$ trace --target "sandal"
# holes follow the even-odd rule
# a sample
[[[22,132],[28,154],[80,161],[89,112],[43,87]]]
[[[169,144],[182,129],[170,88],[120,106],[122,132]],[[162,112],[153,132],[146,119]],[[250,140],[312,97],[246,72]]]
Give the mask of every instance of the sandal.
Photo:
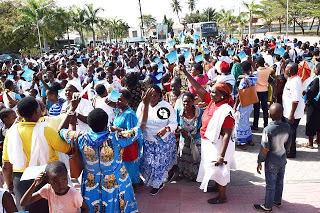
[[[305,144],[301,144],[301,147],[312,149],[314,148],[313,145],[309,145],[308,143],[303,143]]]
[[[248,142],[249,147],[250,146],[254,146],[255,145],[253,141],[251,140],[249,141]]]
[[[210,204],[221,204],[229,202],[228,201],[226,197],[224,199],[219,197],[219,196],[208,200],[207,202]]]
[[[247,150],[247,145],[245,144],[243,145],[241,145],[241,149],[243,150]]]
[[[316,145],[320,146],[320,141],[319,143],[317,139],[316,141],[315,139],[314,144],[318,144]]]

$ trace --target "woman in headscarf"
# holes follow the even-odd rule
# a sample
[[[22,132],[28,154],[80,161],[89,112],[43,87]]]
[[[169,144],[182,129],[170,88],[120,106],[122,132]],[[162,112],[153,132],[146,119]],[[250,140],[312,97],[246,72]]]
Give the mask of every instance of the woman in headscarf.
[[[183,71],[194,88],[195,88],[196,92],[203,101],[209,104],[202,116],[202,126],[200,130],[201,140],[201,160],[197,180],[198,182],[202,182],[200,188],[206,192],[209,180],[214,180],[217,185],[209,190],[210,191],[218,190],[219,194],[217,197],[208,200],[208,203],[213,204],[218,204],[227,202],[226,191],[226,186],[229,181],[230,183],[230,169],[235,169],[235,163],[234,156],[235,144],[233,140],[234,134],[234,127],[233,108],[230,106],[231,102],[230,95],[232,92],[232,87],[224,82],[218,82],[211,87],[209,92],[202,88],[200,84],[185,70]]]

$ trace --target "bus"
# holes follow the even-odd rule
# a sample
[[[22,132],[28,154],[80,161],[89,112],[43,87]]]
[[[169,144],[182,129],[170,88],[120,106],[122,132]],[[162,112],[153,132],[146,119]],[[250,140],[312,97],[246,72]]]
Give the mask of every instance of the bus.
[[[202,37],[211,38],[209,37],[214,38],[218,36],[218,30],[217,23],[215,22],[201,22],[199,23],[187,24],[188,28],[188,31],[192,29],[193,27],[194,31],[194,34],[199,35]]]

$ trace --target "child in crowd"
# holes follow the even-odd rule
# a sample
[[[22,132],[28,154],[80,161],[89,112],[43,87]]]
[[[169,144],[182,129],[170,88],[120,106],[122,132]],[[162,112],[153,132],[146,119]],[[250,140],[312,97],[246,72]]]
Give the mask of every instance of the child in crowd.
[[[17,208],[14,202],[14,200],[11,194],[3,189],[0,188],[0,212],[7,213],[11,213],[18,212]]]
[[[3,144],[6,134],[7,130],[12,126],[15,121],[17,117],[16,112],[9,108],[3,108],[5,109],[1,109],[0,114],[0,118],[4,125],[0,130],[0,156],[2,156],[3,148]],[[0,163],[0,166],[2,166],[2,160]]]
[[[50,213],[58,213],[62,212],[67,213],[78,213],[80,208],[82,213],[89,213],[89,208],[87,204],[82,197],[79,191],[72,187],[68,186],[68,173],[65,164],[60,161],[55,161],[50,163],[46,166],[45,173],[40,173],[31,186],[27,191],[22,198],[20,203],[23,207],[31,204],[43,198],[47,199],[49,203],[49,207]],[[41,184],[45,180],[49,182],[38,191],[34,193],[37,186]]]
[[[254,204],[254,209],[258,211],[267,212],[272,212],[273,205],[280,208],[281,206],[283,187],[283,182],[285,171],[285,167],[287,162],[286,158],[286,154],[289,150],[291,137],[290,136],[290,125],[282,121],[281,119],[283,115],[283,108],[279,103],[275,103],[270,106],[269,112],[272,122],[268,124],[268,126],[264,128],[262,135],[260,151],[258,157],[258,162],[257,171],[260,175],[262,167],[261,163],[265,162],[266,191],[265,202],[264,204]]]

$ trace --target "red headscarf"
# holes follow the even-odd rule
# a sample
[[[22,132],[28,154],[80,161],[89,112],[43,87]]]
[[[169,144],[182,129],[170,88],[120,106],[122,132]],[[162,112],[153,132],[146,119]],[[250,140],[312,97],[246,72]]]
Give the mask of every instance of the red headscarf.
[[[232,91],[230,87],[229,87],[227,83],[223,82],[218,82],[216,83],[215,83],[213,87],[217,90],[225,92],[227,95],[227,97],[225,97],[225,101],[231,106],[233,107],[234,103],[233,99],[231,95]]]
[[[225,92],[227,95],[230,95],[232,92],[231,88],[226,84],[228,83],[222,82],[218,82],[216,83],[215,83],[213,87],[218,90],[221,91]]]

